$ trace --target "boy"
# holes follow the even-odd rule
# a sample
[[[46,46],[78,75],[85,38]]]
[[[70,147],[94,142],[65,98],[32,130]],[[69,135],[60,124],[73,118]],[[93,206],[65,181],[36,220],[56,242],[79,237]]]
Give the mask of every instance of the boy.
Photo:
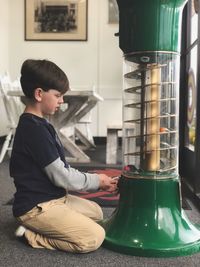
[[[21,116],[16,131],[10,163],[10,174],[14,179],[16,190],[13,207],[13,214],[22,225],[16,231],[16,236],[24,236],[30,245],[35,248],[59,249],[65,251],[85,253],[96,250],[103,242],[105,235],[104,229],[96,222],[103,219],[102,210],[96,203],[67,194],[67,190],[96,190],[100,189],[112,192],[116,191],[117,187],[117,179],[113,179],[103,174],[99,175],[79,172],[78,170],[74,169],[66,162],[63,147],[53,127],[44,117],[48,115],[53,115],[63,102],[63,95],[69,88],[69,82],[64,72],[55,64],[47,60],[36,60],[28,59],[23,64],[21,70],[21,76],[20,80],[22,89],[27,99],[27,104],[24,112]]]

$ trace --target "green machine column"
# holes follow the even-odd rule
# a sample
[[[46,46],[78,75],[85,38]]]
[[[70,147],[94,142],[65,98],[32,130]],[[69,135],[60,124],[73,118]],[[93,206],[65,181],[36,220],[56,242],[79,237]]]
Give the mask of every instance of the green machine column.
[[[183,0],[118,0],[119,12],[120,19],[119,28],[119,33],[120,47],[125,54],[128,53],[140,51],[179,51],[180,45],[180,32],[181,26],[182,12],[184,5],[187,1]]]
[[[117,0],[119,8],[119,45],[124,53],[124,60],[128,70],[124,74],[123,125],[123,165],[122,174],[119,181],[119,189],[120,197],[118,205],[111,217],[103,221],[102,224],[106,231],[106,237],[103,245],[107,248],[122,253],[136,256],[155,257],[171,257],[189,255],[200,251],[200,227],[190,222],[182,208],[180,184],[178,170],[178,141],[179,83],[180,39],[182,12],[186,0]]]

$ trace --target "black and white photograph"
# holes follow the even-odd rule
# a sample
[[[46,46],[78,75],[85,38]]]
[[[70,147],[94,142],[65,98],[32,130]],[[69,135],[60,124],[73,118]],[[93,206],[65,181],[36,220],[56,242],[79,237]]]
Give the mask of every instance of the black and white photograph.
[[[25,40],[87,40],[87,0],[29,0],[25,0]]]

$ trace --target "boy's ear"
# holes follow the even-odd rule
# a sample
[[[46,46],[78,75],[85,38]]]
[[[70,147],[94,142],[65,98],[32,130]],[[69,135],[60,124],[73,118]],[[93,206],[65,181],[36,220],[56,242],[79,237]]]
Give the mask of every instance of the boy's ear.
[[[42,88],[36,88],[34,92],[34,96],[37,101],[40,102],[41,102],[42,98],[42,94],[43,92]]]

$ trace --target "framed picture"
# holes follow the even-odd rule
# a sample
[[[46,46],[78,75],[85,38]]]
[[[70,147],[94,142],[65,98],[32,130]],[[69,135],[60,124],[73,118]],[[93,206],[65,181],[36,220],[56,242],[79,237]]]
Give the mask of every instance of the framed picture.
[[[88,0],[25,0],[25,40],[30,41],[38,40],[43,41],[61,40],[66,41],[87,41],[87,18]]]
[[[108,0],[108,23],[119,23],[119,14],[118,5],[116,0]]]

